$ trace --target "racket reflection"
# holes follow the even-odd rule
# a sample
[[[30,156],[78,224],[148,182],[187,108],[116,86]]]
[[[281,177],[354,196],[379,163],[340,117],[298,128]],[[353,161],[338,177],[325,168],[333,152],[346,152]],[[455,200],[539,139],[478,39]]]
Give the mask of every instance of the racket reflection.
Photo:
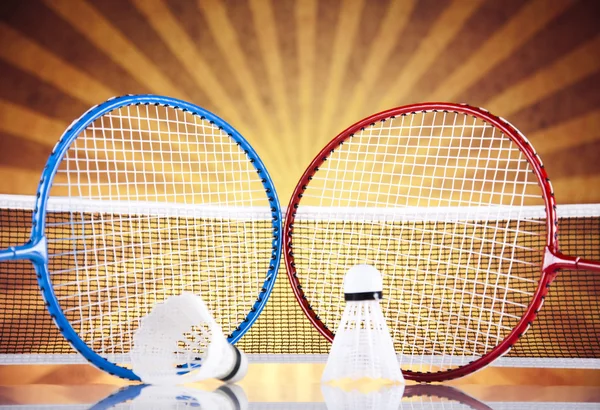
[[[415,410],[420,409],[424,410],[443,409],[455,409],[492,410],[486,404],[453,387],[438,385],[379,385],[362,383],[354,386],[350,385],[340,386],[322,385],[322,391],[328,410],[370,409],[392,410],[405,409]]]

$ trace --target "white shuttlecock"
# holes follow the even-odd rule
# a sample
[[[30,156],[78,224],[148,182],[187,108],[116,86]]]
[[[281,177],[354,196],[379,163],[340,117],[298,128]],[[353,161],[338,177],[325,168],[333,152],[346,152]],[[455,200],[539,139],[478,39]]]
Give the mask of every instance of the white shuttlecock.
[[[133,371],[146,384],[178,384],[189,383],[205,379],[214,378],[230,383],[241,380],[247,372],[248,364],[246,356],[234,346],[227,342],[220,327],[213,318],[203,300],[195,294],[186,293],[168,298],[165,302],[157,304],[150,313],[140,321],[140,326],[133,334],[133,347],[130,353]]]
[[[355,380],[365,378],[388,380],[392,382],[404,382],[390,333],[381,309],[380,302],[383,295],[383,285],[382,276],[376,268],[368,265],[356,265],[349,270],[344,279],[344,288],[346,304],[342,319],[337,329],[322,379],[324,383],[335,380],[346,379]]]

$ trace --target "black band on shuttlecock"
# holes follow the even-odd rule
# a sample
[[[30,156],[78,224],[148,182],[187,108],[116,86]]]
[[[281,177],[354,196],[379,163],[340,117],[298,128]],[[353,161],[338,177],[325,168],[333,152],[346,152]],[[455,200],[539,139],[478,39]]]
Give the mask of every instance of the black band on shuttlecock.
[[[236,357],[235,363],[231,371],[225,376],[221,378],[220,379],[220,380],[225,382],[233,378],[237,373],[240,368],[241,364],[242,358],[240,351],[234,346],[230,346],[234,349]]]
[[[383,293],[384,292],[380,291],[378,292],[374,292],[352,293],[345,293],[345,300],[348,301],[356,301],[377,300],[381,300],[383,297]]]

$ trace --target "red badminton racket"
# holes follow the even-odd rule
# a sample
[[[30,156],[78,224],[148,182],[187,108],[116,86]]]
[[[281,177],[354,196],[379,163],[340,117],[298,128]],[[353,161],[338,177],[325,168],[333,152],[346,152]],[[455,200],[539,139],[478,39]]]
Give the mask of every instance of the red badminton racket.
[[[405,378],[424,382],[448,380],[466,375],[487,365],[510,350],[532,323],[559,268],[600,271],[600,263],[561,254],[558,247],[556,206],[552,187],[541,160],[523,134],[506,121],[482,109],[449,103],[425,103],[396,108],[366,118],[340,133],[314,159],[301,178],[290,201],[284,231],[285,253],[288,275],[297,300],[314,326],[331,342],[344,307],[343,276],[354,264],[374,265],[384,275],[384,294],[382,304]]]

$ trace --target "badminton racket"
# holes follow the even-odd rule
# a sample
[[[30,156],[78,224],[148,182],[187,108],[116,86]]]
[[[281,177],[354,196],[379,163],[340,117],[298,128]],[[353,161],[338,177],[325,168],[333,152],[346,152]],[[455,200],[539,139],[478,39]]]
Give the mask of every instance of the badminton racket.
[[[426,382],[447,380],[466,375],[483,367],[507,353],[533,322],[559,269],[600,270],[600,263],[561,254],[558,247],[556,203],[552,187],[540,158],[525,137],[508,122],[482,109],[449,103],[425,103],[397,108],[371,116],[343,131],[318,154],[303,174],[290,200],[284,228],[284,251],[289,279],[297,300],[308,318],[324,337],[331,341],[344,308],[342,278],[349,268],[360,263],[375,266],[384,276],[383,310],[392,334],[405,378]]]
[[[153,306],[171,296],[185,292],[200,293],[231,343],[238,341],[256,320],[266,303],[276,278],[281,247],[280,207],[273,184],[261,160],[245,139],[226,122],[204,109],[180,100],[152,95],[134,95],[115,98],[93,108],[71,124],[52,152],[43,171],[36,198],[30,242],[0,252],[0,260],[30,259],[35,266],[37,277],[48,311],[63,335],[88,361],[111,374],[134,380],[139,379],[128,367],[133,332],[137,329],[140,319],[150,312]]]
[[[369,386],[363,383],[359,387],[351,385],[343,385],[333,386],[329,384],[323,384],[321,388],[327,410],[333,410],[353,408],[368,410],[403,410],[408,409],[412,410],[421,409],[462,409],[491,410],[489,406],[459,390],[450,386],[425,384],[407,385],[398,384]]]

